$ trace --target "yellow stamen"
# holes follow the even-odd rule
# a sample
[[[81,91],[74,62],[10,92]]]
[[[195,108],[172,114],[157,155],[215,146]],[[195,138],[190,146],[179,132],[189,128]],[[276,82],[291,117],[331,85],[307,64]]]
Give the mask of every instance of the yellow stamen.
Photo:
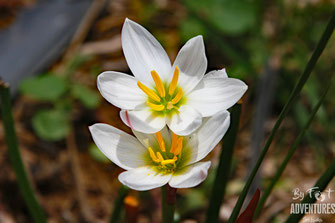
[[[178,136],[174,133],[172,133],[172,142],[170,150],[170,153],[174,153],[175,148],[177,144]]]
[[[169,160],[165,160],[161,162],[162,165],[173,164],[175,164],[175,160],[173,159],[167,159]]]
[[[175,104],[179,102],[183,95],[183,92],[181,88],[180,88],[177,94],[176,95],[171,101],[172,104]]]
[[[171,96],[174,92],[177,85],[179,74],[179,69],[176,65],[174,72],[172,80],[169,87],[169,93]]]
[[[158,158],[160,162],[164,161],[164,159],[160,152],[156,152],[157,158]]]
[[[158,92],[161,97],[165,97],[165,88],[162,81],[161,80],[159,76],[155,70],[152,70],[151,73],[151,75],[156,85],[157,89]]]
[[[143,84],[139,81],[138,80],[137,84],[140,89],[152,99],[158,102],[160,102],[161,99],[160,98],[156,93]]]
[[[155,111],[160,111],[164,110],[165,106],[161,104],[155,104],[148,101],[147,100],[147,105],[152,109]]]
[[[162,138],[161,133],[162,132],[157,132],[156,135],[157,140],[159,144],[161,151],[164,152],[166,151],[165,146],[165,144]]]
[[[183,141],[183,137],[179,137],[181,138],[178,138],[177,146],[175,148],[174,152],[173,152],[175,156],[179,155],[182,149]]]
[[[155,162],[159,163],[160,161],[156,156],[152,148],[150,147],[148,147],[148,149],[150,156],[154,162]]]

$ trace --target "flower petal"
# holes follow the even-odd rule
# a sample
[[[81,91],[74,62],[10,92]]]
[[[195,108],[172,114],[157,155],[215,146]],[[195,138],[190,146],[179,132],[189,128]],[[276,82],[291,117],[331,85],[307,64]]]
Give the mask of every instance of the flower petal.
[[[207,68],[207,59],[205,53],[205,49],[203,40],[202,36],[196,36],[188,41],[182,48],[179,52],[173,65],[173,69],[171,72],[172,74],[176,66],[178,66],[180,73],[178,83],[178,85],[182,87],[183,90],[186,94],[192,90],[199,82],[203,77]]]
[[[171,174],[165,174],[167,175],[157,173],[151,166],[144,166],[138,168],[132,169],[124,172],[119,175],[119,181],[123,184],[134,190],[143,191],[152,189],[163,186],[164,185],[171,179]]]
[[[159,147],[159,145],[155,134],[147,134],[140,132],[137,131],[133,129],[132,130],[137,139],[146,147],[148,146],[146,140],[149,140],[149,144],[151,147],[155,146]],[[166,148],[170,148],[171,144],[171,136],[169,131],[167,127],[165,127],[161,130],[160,130],[162,138],[163,138]]]
[[[102,96],[113,105],[123,109],[133,109],[144,106],[146,101],[147,97],[141,89],[137,85],[137,80],[133,77],[129,75],[123,73],[111,71],[101,73],[98,77],[97,84]]]
[[[169,185],[174,188],[188,188],[197,186],[207,178],[208,170],[211,164],[210,160],[207,162],[201,162],[187,166],[178,171],[174,174],[169,182]]]
[[[215,70],[208,72],[205,76],[205,78],[228,78],[228,76],[226,72],[226,69],[224,68],[220,70]]]
[[[202,115],[190,106],[186,105],[182,105],[179,109],[178,112],[167,119],[167,123],[169,127],[172,131],[173,132],[178,135],[188,135],[195,131],[200,126],[202,122]]]
[[[148,109],[145,109],[141,110],[121,110],[120,113],[121,118],[124,123],[131,128],[137,131],[145,133],[150,134],[160,131],[165,125],[166,124],[165,117],[158,116],[153,113]]]
[[[213,115],[219,111],[225,110],[229,108],[233,105],[241,98],[248,88],[246,84],[240,80],[232,78],[226,78],[206,77],[198,84],[188,96],[188,104],[197,110],[201,113],[203,117],[207,117]]]
[[[147,152],[146,148],[134,137],[124,132],[109,125],[105,124],[98,123],[91,126],[89,128],[94,141],[97,146],[101,151],[106,156],[114,163],[120,167],[127,170],[141,166],[146,165],[145,160],[145,156]]]
[[[163,81],[166,81],[170,71],[171,67],[171,63],[169,58],[165,51],[161,45],[145,28],[138,24],[126,18],[122,30],[121,40],[122,38],[122,46],[125,57],[128,64],[135,77],[142,82],[152,87],[154,83],[150,74],[151,71],[154,70],[158,73]]]
[[[222,111],[209,118],[205,118],[201,127],[193,134],[187,138],[187,142],[186,146],[190,147],[190,153],[184,154],[184,156],[190,156],[185,159],[190,161],[185,165],[197,162],[207,156],[209,152],[211,152],[214,148],[217,145],[224,135],[229,127],[230,123],[230,115],[228,111]]]

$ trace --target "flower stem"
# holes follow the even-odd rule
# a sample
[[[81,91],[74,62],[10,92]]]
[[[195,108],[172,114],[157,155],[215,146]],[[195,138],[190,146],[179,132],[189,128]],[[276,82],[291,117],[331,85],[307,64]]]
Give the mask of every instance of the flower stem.
[[[15,132],[14,121],[13,119],[11,101],[9,87],[6,83],[0,81],[0,95],[1,103],[2,117],[5,133],[6,142],[7,144],[10,161],[14,170],[21,193],[28,208],[29,212],[36,223],[47,223],[46,218],[42,209],[39,204],[37,199],[34,193],[31,185],[28,179],[19,149],[18,144],[17,136]]]
[[[335,160],[334,160],[327,169],[318,180],[314,186],[315,187],[318,189],[313,191],[312,196],[311,196],[308,194],[306,194],[304,199],[302,200],[301,204],[307,203],[305,204],[311,204],[315,202],[316,200],[316,195],[315,193],[324,191],[324,190],[329,183],[333,178],[335,175]],[[308,210],[307,210],[304,212],[299,214],[291,214],[287,219],[285,222],[286,223],[295,223],[299,222],[302,217],[304,216],[305,212],[308,212]]]
[[[283,162],[282,162],[275,175],[272,179],[269,185],[264,192],[261,198],[256,210],[255,217],[256,219],[258,217],[267,199],[275,185],[279,179],[284,170],[297,148],[303,138],[305,134],[305,133],[309,127],[317,112],[326,97],[327,94],[330,87],[331,81],[329,81],[325,91],[321,97],[318,102],[314,107],[312,112],[308,120],[305,124],[303,128],[298,136],[290,148]]]
[[[258,170],[261,165],[266,154],[270,146],[275,135],[281,124],[281,123],[296,100],[304,85],[308,79],[317,62],[325,47],[333,32],[335,25],[335,11],[334,11],[328,24],[321,38],[318,43],[318,44],[306,66],[304,72],[300,75],[299,79],[292,92],[289,98],[281,112],[275,124],[256,164],[252,170],[250,175],[240,195],[238,200],[228,221],[228,223],[234,223],[237,218],[244,201],[255,176],[256,176]]]
[[[119,222],[120,214],[122,209],[123,203],[123,202],[129,191],[129,188],[125,186],[121,185],[121,186],[118,193],[117,198],[116,198],[113,210],[112,215],[109,222],[111,223],[115,223]]]
[[[174,221],[174,217],[176,198],[176,192],[177,190],[178,189],[170,187],[168,184],[162,187],[162,222],[165,223],[173,223]]]
[[[219,212],[220,208],[224,195],[227,182],[230,175],[231,163],[232,157],[239,125],[241,109],[241,104],[237,104],[233,106],[231,114],[231,125],[224,138],[220,157],[220,161],[216,171],[216,175],[212,189],[209,206],[207,210],[206,223],[215,223],[219,221]]]

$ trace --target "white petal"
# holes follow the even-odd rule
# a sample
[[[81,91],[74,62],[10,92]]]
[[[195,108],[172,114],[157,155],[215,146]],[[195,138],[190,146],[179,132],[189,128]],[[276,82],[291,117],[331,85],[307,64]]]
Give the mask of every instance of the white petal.
[[[190,149],[190,153],[184,155],[191,156],[188,158],[185,159],[190,161],[186,164],[194,163],[202,159],[208,155],[208,153],[212,151],[222,138],[226,132],[229,127],[230,123],[230,115],[228,111],[222,111],[211,117],[204,119],[201,127],[193,134],[187,138],[187,145]]]
[[[147,152],[146,148],[134,137],[124,132],[109,125],[105,124],[98,123],[91,126],[89,128],[94,141],[97,146],[101,151],[106,156],[114,163],[120,167],[127,170],[141,166],[146,165],[145,160],[145,156]]]
[[[135,130],[135,131],[139,131],[144,133],[151,134],[160,131],[165,125],[166,124],[165,117],[158,116],[153,113],[148,109],[145,109],[141,110],[121,110],[120,113],[121,118],[124,123],[129,127]]]
[[[207,162],[201,162],[184,167],[173,175],[169,183],[170,186],[174,188],[188,188],[197,186],[207,178],[208,170],[211,164],[210,160]]]
[[[123,184],[134,190],[143,191],[152,189],[163,186],[164,185],[171,179],[171,174],[167,174],[165,175],[157,173],[151,166],[144,166],[137,168],[133,169],[124,172],[119,175],[119,181]]]
[[[97,84],[100,91],[103,97],[113,105],[123,109],[133,109],[143,107],[147,98],[143,91],[137,86],[137,80],[133,77],[129,75],[123,73],[111,71],[101,73],[98,77]]]
[[[183,90],[186,94],[192,90],[199,82],[203,77],[207,68],[207,57],[206,59],[204,44],[202,36],[196,36],[188,41],[182,48],[179,52],[173,65],[173,71],[176,65],[179,67],[180,73],[178,83],[178,85],[182,87]]]
[[[202,118],[201,114],[190,106],[186,105],[183,105],[179,108],[178,113],[173,114],[172,116],[167,119],[167,123],[172,132],[173,132],[178,135],[188,135],[195,131],[197,129],[198,129],[202,122]]]
[[[219,111],[226,110],[236,103],[243,95],[246,91],[248,87],[245,83],[240,80],[232,78],[223,78],[205,77],[193,90],[188,96],[188,104],[197,110],[201,113],[203,117],[207,117],[213,115]]]
[[[170,71],[171,67],[171,63],[169,58],[165,51],[158,41],[142,26],[128,19],[126,19],[123,25],[121,39],[122,37],[122,46],[125,57],[128,64],[131,70],[137,79],[146,84],[150,86],[154,83],[151,76],[150,72],[154,70],[158,73],[163,80],[166,81]]]
[[[135,131],[133,128],[132,130],[134,134],[141,143],[146,147],[148,147],[147,142],[151,147],[155,146],[159,146],[157,139],[155,134],[146,134],[141,132]],[[168,148],[170,148],[171,144],[171,135],[167,127],[164,127],[160,132],[165,143],[165,147]],[[148,142],[145,141],[149,140],[148,141]]]
[[[228,78],[228,76],[226,72],[226,69],[224,68],[220,70],[215,70],[211,71],[204,76],[207,78]]]

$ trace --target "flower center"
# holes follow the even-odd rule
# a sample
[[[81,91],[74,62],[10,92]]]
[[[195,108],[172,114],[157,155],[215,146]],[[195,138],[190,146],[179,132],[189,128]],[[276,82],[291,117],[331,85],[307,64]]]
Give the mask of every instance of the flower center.
[[[183,92],[181,88],[177,88],[177,84],[179,76],[179,68],[175,66],[173,77],[170,84],[167,89],[159,76],[155,70],[151,70],[151,75],[155,83],[156,90],[152,90],[143,84],[139,81],[137,83],[138,87],[148,96],[147,105],[153,110],[159,112],[166,111],[170,111],[173,109],[179,110],[181,100],[183,97]]]
[[[169,151],[166,150],[165,144],[160,132],[155,133],[159,146],[160,150],[155,153],[153,149],[148,144],[147,146],[149,153],[150,156],[153,162],[157,164],[159,168],[164,170],[168,172],[172,172],[174,171],[176,167],[176,163],[178,162],[178,158],[180,158],[183,146],[183,137],[179,137],[175,134],[173,132],[172,138],[172,142],[171,147]]]

